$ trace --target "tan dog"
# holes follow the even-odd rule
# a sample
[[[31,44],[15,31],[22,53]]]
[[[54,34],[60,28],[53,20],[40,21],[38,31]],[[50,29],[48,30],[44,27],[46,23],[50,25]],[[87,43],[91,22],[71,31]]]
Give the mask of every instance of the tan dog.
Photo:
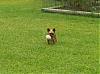
[[[47,28],[48,35],[47,33],[46,37],[48,44],[54,44],[58,41],[57,40],[55,32],[56,31],[54,27],[53,29]]]

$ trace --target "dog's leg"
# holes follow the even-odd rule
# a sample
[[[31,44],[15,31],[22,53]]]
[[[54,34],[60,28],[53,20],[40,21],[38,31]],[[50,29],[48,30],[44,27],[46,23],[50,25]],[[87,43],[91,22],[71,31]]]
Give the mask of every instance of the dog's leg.
[[[52,38],[52,43],[55,44],[55,40],[53,39]]]
[[[55,38],[55,42],[57,42],[56,36]]]
[[[50,40],[47,39],[48,44],[50,44]]]
[[[55,41],[53,39],[53,44],[55,44]]]

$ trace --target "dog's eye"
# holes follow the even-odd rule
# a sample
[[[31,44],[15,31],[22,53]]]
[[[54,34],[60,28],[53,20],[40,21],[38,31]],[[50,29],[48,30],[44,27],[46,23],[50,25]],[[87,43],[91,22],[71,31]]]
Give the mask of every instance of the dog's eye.
[[[54,35],[54,33],[50,33],[50,35]]]

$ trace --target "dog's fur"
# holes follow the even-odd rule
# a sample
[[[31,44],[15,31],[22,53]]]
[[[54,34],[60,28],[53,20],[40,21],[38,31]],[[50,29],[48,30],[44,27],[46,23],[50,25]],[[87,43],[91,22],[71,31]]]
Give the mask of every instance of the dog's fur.
[[[48,31],[47,35],[48,35],[52,38],[46,38],[49,45],[50,44],[55,44],[57,41],[56,35],[55,31],[56,31],[54,27],[53,29],[47,28],[47,33]]]

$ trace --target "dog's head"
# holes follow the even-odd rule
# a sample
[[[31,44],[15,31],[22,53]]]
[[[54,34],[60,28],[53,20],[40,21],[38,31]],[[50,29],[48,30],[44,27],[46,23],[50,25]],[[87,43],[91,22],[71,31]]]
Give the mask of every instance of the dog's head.
[[[56,31],[54,27],[53,29],[47,28],[47,31],[50,36],[51,36],[55,35],[55,31]]]

